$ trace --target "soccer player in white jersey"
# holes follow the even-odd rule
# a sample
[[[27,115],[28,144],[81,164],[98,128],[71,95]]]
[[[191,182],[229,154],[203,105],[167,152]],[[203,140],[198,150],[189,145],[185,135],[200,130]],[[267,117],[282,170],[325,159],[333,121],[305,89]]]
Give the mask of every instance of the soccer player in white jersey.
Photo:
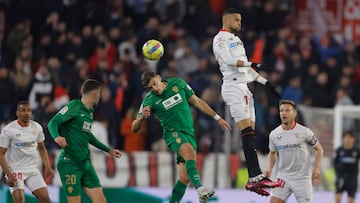
[[[221,72],[223,76],[223,81],[221,93],[224,100],[229,107],[232,116],[241,132],[243,148],[248,169],[249,180],[245,187],[246,189],[268,197],[269,193],[262,188],[269,188],[278,187],[279,184],[273,182],[263,175],[259,165],[255,147],[255,111],[253,95],[246,84],[255,81],[265,86],[279,99],[280,97],[269,81],[254,71],[263,69],[263,65],[252,62],[249,62],[242,42],[236,34],[241,30],[241,16],[238,10],[229,8],[224,11],[222,18],[223,27],[213,39],[213,49],[215,57],[219,64]]]
[[[284,203],[293,192],[298,203],[309,203],[313,202],[312,182],[317,181],[320,177],[320,167],[323,154],[323,149],[318,140],[310,129],[296,122],[297,110],[295,102],[288,100],[281,100],[279,104],[281,124],[270,133],[269,142],[269,146],[270,152],[268,157],[269,163],[268,169],[265,174],[270,177],[275,162],[278,161],[277,168],[277,174],[278,182],[281,183],[281,186],[272,190],[270,203]],[[315,159],[313,168],[311,165],[311,150],[315,150]]]
[[[26,101],[20,101],[17,105],[16,116],[17,114],[18,119],[11,122],[5,126],[0,135],[0,164],[6,175],[6,182],[10,189],[14,203],[25,203],[24,186],[26,185],[38,200],[41,203],[49,203],[51,202],[45,181],[38,168],[39,167],[38,152],[44,164],[44,172],[45,178],[49,179],[53,177],[54,173],[50,165],[46,148],[44,142],[44,133],[41,125],[31,119],[32,113],[29,103]]]

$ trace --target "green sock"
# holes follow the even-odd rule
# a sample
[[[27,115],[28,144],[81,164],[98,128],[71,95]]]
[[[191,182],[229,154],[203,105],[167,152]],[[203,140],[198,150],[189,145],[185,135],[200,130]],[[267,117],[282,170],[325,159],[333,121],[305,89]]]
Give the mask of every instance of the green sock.
[[[196,161],[194,160],[187,160],[185,163],[187,173],[191,183],[192,183],[195,188],[202,186],[200,178],[200,175],[198,169],[196,167]]]
[[[180,181],[178,180],[173,188],[171,198],[169,202],[170,203],[180,203],[180,201],[182,198],[184,196],[187,185],[186,185]]]

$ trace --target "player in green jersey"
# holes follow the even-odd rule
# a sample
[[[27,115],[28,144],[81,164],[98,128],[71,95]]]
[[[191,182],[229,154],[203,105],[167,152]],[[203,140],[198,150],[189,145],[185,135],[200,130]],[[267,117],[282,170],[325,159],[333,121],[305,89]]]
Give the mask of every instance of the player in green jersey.
[[[215,112],[206,102],[195,95],[192,89],[183,79],[177,78],[170,78],[162,81],[160,76],[150,71],[142,73],[141,79],[143,86],[150,90],[143,100],[137,117],[132,124],[132,129],[135,133],[140,129],[142,124],[150,115],[150,111],[154,113],[158,118],[163,129],[163,136],[167,145],[177,156],[177,161],[179,169],[179,179],[173,188],[170,203],[179,203],[183,196],[189,181],[196,188],[201,202],[206,202],[208,198],[214,195],[215,191],[211,189],[202,186],[198,169],[196,167],[196,139],[194,132],[193,121],[189,105],[189,103],[204,113],[214,118],[223,129],[230,130],[230,125]]]
[[[82,84],[81,90],[82,96],[80,100],[76,99],[69,102],[67,106],[63,107],[48,123],[48,127],[51,135],[55,141],[62,149],[57,162],[57,166],[63,186],[64,186],[67,194],[68,203],[81,203],[81,198],[80,194],[82,187],[94,203],[106,203],[106,199],[105,197],[97,175],[90,161],[90,151],[88,145],[91,144],[117,158],[121,157],[121,152],[117,149],[112,149],[100,142],[91,132],[91,128],[93,121],[93,107],[97,105],[100,99],[100,91],[101,85],[97,80],[89,79]]]

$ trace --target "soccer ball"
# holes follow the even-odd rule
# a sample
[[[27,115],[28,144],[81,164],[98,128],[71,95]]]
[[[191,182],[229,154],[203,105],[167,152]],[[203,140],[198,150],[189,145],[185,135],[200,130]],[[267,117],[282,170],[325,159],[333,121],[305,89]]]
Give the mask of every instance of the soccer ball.
[[[162,44],[162,43],[157,40],[153,39],[151,39],[144,43],[143,47],[142,48],[143,55],[148,59],[151,60],[158,60],[162,57],[164,52],[164,48]]]

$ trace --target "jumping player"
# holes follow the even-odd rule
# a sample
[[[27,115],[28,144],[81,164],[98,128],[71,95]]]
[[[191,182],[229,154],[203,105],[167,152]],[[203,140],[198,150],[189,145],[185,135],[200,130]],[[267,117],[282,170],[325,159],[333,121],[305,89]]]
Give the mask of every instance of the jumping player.
[[[223,99],[230,108],[231,114],[241,132],[243,148],[248,169],[249,180],[245,187],[246,189],[268,197],[269,193],[262,188],[272,188],[280,185],[273,182],[263,175],[259,165],[255,147],[255,111],[253,95],[246,84],[255,81],[264,85],[278,98],[280,97],[269,81],[257,73],[254,69],[258,70],[263,68],[261,64],[248,61],[243,43],[238,36],[234,35],[241,30],[241,16],[239,11],[230,8],[225,10],[222,17],[223,24],[222,28],[213,39],[213,49],[215,57],[219,64],[221,72],[223,76],[222,93]]]
[[[97,105],[100,99],[101,84],[97,81],[92,79],[86,79],[81,86],[81,99],[76,99],[71,101],[56,114],[48,123],[49,132],[56,142],[62,149],[57,162],[57,166],[61,181],[66,191],[68,203],[81,203],[81,190],[84,190],[94,203],[106,203],[106,199],[103,192],[99,179],[94,168],[91,163],[90,156],[89,143],[101,150],[107,152],[112,156],[118,158],[122,155],[119,150],[110,148],[99,141],[91,132],[93,120],[93,107]]]
[[[0,135],[0,164],[4,171],[6,176],[6,182],[10,189],[14,203],[25,203],[24,186],[26,185],[38,200],[41,203],[50,203],[51,201],[48,192],[47,186],[42,175],[38,168],[38,153],[40,156],[44,165],[44,174],[46,179],[51,179],[54,174],[49,162],[48,155],[44,142],[45,139],[43,129],[41,125],[35,121],[31,120],[32,111],[30,105],[27,101],[20,101],[17,105],[16,114],[18,119],[9,123],[2,131]]]
[[[201,203],[206,202],[208,198],[214,195],[215,191],[209,188],[202,186],[200,175],[196,165],[196,138],[194,134],[193,120],[189,105],[189,103],[207,115],[213,117],[223,129],[230,130],[229,124],[216,113],[206,102],[195,95],[192,89],[183,79],[177,78],[170,78],[162,81],[160,76],[150,71],[142,73],[141,79],[143,86],[150,90],[143,100],[137,117],[132,124],[132,129],[135,133],[140,129],[143,122],[150,116],[150,112],[154,113],[158,118],[163,129],[163,137],[167,145],[177,156],[177,162],[179,170],[179,179],[173,188],[170,203],[179,203],[185,192],[188,183],[190,182],[197,190],[199,197]]]
[[[273,189],[271,196],[270,203],[284,203],[291,194],[294,193],[298,203],[313,203],[313,195],[312,182],[317,181],[320,177],[320,166],[323,155],[323,148],[318,140],[310,129],[296,122],[297,110],[295,102],[288,100],[281,100],[279,104],[281,124],[270,133],[269,140],[269,147],[270,151],[268,159],[269,161],[269,167],[266,173],[267,177],[271,175],[274,164],[276,160],[278,161],[277,168],[277,178],[281,186]],[[311,152],[309,146],[316,152],[313,169],[311,172]]]

